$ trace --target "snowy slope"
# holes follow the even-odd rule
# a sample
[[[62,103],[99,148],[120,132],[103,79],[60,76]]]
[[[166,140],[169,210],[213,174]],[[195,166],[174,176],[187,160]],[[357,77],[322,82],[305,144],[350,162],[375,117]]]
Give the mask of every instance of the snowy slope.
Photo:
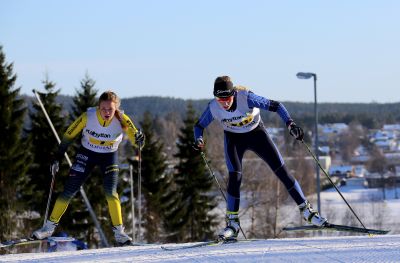
[[[70,251],[50,253],[29,253],[0,256],[0,262],[214,262],[313,262],[317,263],[326,262],[400,262],[400,234],[400,220],[400,189],[387,189],[385,193],[386,201],[382,201],[382,191],[378,189],[370,189],[358,186],[347,186],[339,188],[368,228],[391,229],[390,235],[384,236],[337,236],[345,233],[316,231],[309,233],[310,238],[287,238],[248,242],[244,242],[220,246],[198,248],[175,251],[165,251],[161,249],[161,245],[149,245],[145,246],[76,251]],[[335,190],[332,189],[321,193],[322,213],[333,223],[360,226],[353,215],[349,215],[349,209]],[[290,212],[283,212],[281,227],[300,224],[298,213],[293,211],[294,205],[290,204],[287,208]],[[296,237],[295,232],[289,237]],[[167,246],[178,246],[172,243]],[[280,211],[285,211],[284,206]],[[353,222],[349,222],[349,216]],[[244,217],[243,223],[247,222]],[[247,224],[243,224],[245,229]]]
[[[197,248],[174,251],[168,251],[162,250],[160,245],[156,245],[76,251],[48,253],[31,253],[0,256],[0,262],[118,262],[231,262],[326,262],[400,262],[400,235],[389,235],[387,236],[375,236],[371,237],[365,236],[341,237],[275,239],[249,242],[243,242],[219,246]]]

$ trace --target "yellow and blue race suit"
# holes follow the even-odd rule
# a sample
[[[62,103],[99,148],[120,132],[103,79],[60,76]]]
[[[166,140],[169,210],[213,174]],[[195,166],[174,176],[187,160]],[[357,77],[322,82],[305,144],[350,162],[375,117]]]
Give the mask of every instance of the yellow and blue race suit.
[[[75,120],[68,128],[64,134],[57,154],[58,158],[62,158],[66,150],[76,136],[82,132],[81,146],[76,155],[63,191],[57,199],[49,219],[57,224],[66,210],[71,200],[83,184],[88,178],[90,173],[94,166],[98,165],[103,174],[103,185],[113,226],[122,224],[121,206],[117,190],[118,176],[119,172],[118,155],[118,147],[122,139],[122,134],[124,130],[132,144],[137,147],[135,139],[135,135],[138,131],[133,123],[127,115],[121,112],[116,112],[112,119],[107,121],[102,118],[98,108],[90,108]]]

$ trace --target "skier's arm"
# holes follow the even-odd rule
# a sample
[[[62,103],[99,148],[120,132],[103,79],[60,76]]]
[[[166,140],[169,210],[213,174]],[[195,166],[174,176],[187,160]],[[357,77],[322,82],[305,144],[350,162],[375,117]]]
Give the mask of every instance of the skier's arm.
[[[214,119],[210,110],[209,105],[208,105],[206,109],[202,114],[198,121],[196,123],[194,127],[194,137],[195,141],[196,141],[201,138],[202,139],[204,130]]]
[[[131,144],[135,146],[136,147],[138,147],[138,144],[135,136],[138,132],[138,130],[135,126],[127,114],[122,114],[121,119],[121,123],[122,127],[124,127],[129,140],[130,140]],[[145,142],[142,142],[142,146],[143,148],[143,143]]]
[[[249,92],[248,99],[247,98],[249,108],[254,108],[254,107],[262,109],[273,112],[277,112],[283,121],[285,122],[286,126],[289,126],[293,121],[293,120],[287,110],[282,103],[278,102],[279,101],[270,100],[264,97],[260,96],[257,95],[252,92]]]
[[[57,152],[56,157],[59,161],[63,158],[64,154],[69,146],[73,141],[73,140],[83,129],[86,125],[87,121],[87,116],[86,112],[85,112],[76,119],[67,129],[63,136]]]

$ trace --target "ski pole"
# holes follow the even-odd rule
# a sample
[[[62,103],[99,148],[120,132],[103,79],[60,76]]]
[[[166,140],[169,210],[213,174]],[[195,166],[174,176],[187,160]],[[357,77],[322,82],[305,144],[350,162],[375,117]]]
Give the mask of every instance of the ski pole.
[[[142,167],[141,162],[142,164],[142,158],[141,153],[142,143],[139,143],[138,146],[139,146],[138,149],[138,239],[137,237],[139,244],[141,241],[141,183],[141,175]]]
[[[225,201],[226,203],[227,201],[227,199],[223,191],[219,182],[210,166],[208,161],[206,157],[204,152],[202,151],[200,151],[200,153],[202,157],[204,162],[210,173],[215,180],[220,191]],[[246,240],[247,238],[243,230],[239,224],[239,226],[240,230],[243,235]]]
[[[319,167],[323,172],[333,186],[339,194],[349,208],[353,214],[364,228],[366,229],[365,225],[362,222],[350,205],[344,197],[340,191],[334,183],[331,178],[328,174],[323,168],[318,160],[312,152],[309,146],[302,140],[301,142],[304,144],[308,151],[315,161]]]
[[[55,173],[52,168],[51,170],[52,178],[50,186],[49,194],[46,208],[44,220],[43,226],[45,226],[48,216],[49,208],[51,200],[53,189],[54,188],[55,176],[56,173]]]

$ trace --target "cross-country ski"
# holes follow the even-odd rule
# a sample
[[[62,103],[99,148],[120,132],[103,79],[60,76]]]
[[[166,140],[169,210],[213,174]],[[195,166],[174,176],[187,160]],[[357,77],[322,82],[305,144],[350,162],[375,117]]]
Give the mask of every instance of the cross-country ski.
[[[32,238],[27,238],[15,239],[7,241],[4,241],[0,243],[0,248],[6,248],[16,246],[26,245],[38,243],[47,243],[51,245],[53,245],[57,243],[66,242],[71,242],[76,241],[76,239],[71,237],[50,237],[40,240]]]
[[[357,227],[327,223],[326,224],[322,226],[308,225],[300,226],[288,227],[284,227],[283,230],[288,231],[314,231],[319,230],[338,231],[351,232],[358,233],[373,234],[382,235],[386,234],[390,232],[390,230],[382,230],[372,229]]]

